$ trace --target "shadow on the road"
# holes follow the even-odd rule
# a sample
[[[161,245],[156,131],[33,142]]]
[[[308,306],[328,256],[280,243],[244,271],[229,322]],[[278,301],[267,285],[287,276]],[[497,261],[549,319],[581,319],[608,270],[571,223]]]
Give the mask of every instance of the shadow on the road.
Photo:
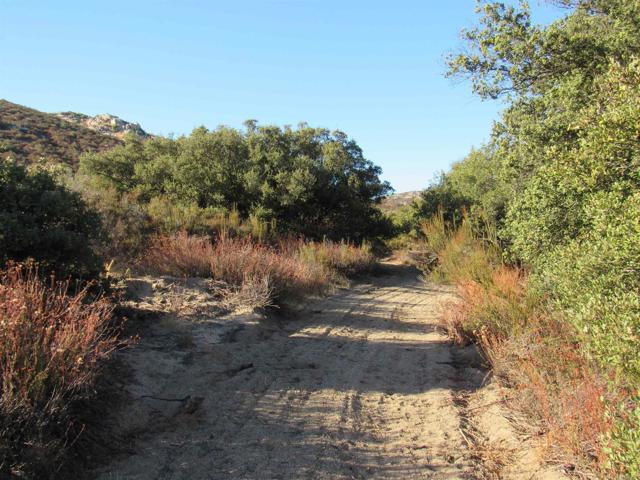
[[[190,359],[182,371],[170,378],[160,379],[162,396],[179,398],[187,394],[204,398],[200,407],[194,414],[182,415],[179,410],[153,411],[154,425],[140,435],[157,439],[158,449],[172,442],[190,454],[167,450],[166,458],[159,452],[148,458],[149,474],[138,478],[294,479],[369,478],[447,478],[441,458],[431,458],[429,446],[416,444],[394,425],[394,421],[404,421],[401,402],[412,401],[425,392],[449,391],[454,393],[480,388],[483,375],[467,374],[467,370],[478,372],[478,363],[463,361],[446,339],[435,332],[434,322],[439,301],[446,288],[422,283],[417,270],[408,266],[385,264],[381,271],[367,278],[354,289],[310,303],[298,319],[278,318],[246,325],[226,342],[213,345],[195,345],[183,354]],[[372,418],[372,402],[378,402],[383,410],[385,402],[397,402],[398,407],[386,412],[385,425]],[[400,442],[409,446],[402,449],[386,449],[388,442]],[[178,354],[167,344],[166,356]],[[162,469],[155,469],[157,461],[162,461]]]
[[[440,287],[423,285],[412,267],[389,265],[385,275],[372,278],[373,286],[398,286],[401,298],[410,297],[408,301],[396,300],[392,289],[379,296],[373,290],[364,307],[359,295],[338,295],[311,308],[304,317],[286,324],[284,332],[272,331],[266,342],[274,342],[273,348],[256,348],[252,350],[279,352],[272,358],[255,358],[253,369],[217,385],[231,395],[230,403],[248,406],[241,412],[245,418],[236,435],[224,433],[220,443],[221,478],[432,478],[448,478],[438,473],[442,467],[442,459],[429,459],[428,445],[414,445],[421,460],[417,461],[413,451],[385,451],[382,443],[390,441],[385,436],[384,425],[373,425],[362,407],[363,398],[385,400],[401,397],[405,399],[431,390],[470,391],[481,387],[482,375],[465,375],[467,367],[477,372],[480,365],[465,363],[442,336],[425,337],[434,332],[433,317],[438,313],[434,310],[413,310],[429,315],[431,319],[407,321],[406,312],[430,301],[427,297],[447,291]],[[256,382],[264,385],[262,393],[247,405],[246,399],[256,397]],[[261,337],[247,330],[242,336],[244,341]],[[344,402],[336,412],[335,398],[325,392],[332,392]],[[412,438],[396,439],[411,445]],[[235,452],[243,452],[241,462]]]

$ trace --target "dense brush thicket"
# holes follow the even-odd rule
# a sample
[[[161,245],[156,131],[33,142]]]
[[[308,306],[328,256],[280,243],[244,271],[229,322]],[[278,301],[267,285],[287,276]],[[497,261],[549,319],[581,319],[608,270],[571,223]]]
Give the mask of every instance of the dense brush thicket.
[[[617,422],[602,440],[610,462],[622,477],[637,478],[640,474],[640,405],[634,395],[640,381],[640,114],[640,3],[636,0],[563,0],[554,2],[569,10],[564,18],[544,27],[532,25],[526,2],[512,8],[499,3],[479,4],[480,26],[463,32],[469,46],[466,52],[449,58],[450,74],[469,77],[475,92],[484,98],[504,98],[509,105],[494,128],[490,144],[472,153],[425,191],[414,212],[418,218],[428,218],[440,209],[445,222],[458,225],[465,214],[478,233],[487,225],[497,225],[499,241],[509,262],[526,266],[531,273],[528,288],[547,297],[553,310],[564,319],[587,359],[593,359],[599,368],[610,372],[610,389],[628,393],[606,405],[609,416]]]
[[[365,158],[357,144],[341,132],[333,132],[301,125],[296,129],[257,125],[248,121],[246,131],[223,127],[210,131],[203,127],[195,129],[190,135],[175,139],[155,138],[144,142],[130,137],[124,145],[107,152],[87,155],[81,159],[80,175],[84,176],[85,190],[98,190],[109,197],[107,201],[98,201],[104,210],[114,211],[114,204],[127,211],[137,205],[164,226],[165,233],[183,228],[193,233],[204,233],[221,212],[235,211],[243,219],[256,224],[269,224],[280,233],[291,233],[313,239],[347,239],[356,242],[386,234],[391,227],[375,205],[390,191],[389,185],[379,179],[380,169]],[[174,225],[167,225],[166,219],[175,219]]]

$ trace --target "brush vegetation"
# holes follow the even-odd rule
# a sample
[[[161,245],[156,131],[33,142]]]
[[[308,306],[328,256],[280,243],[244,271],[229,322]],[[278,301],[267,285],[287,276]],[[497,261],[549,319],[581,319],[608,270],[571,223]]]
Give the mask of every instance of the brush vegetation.
[[[45,269],[56,271],[62,276],[71,275],[78,277],[95,277],[101,269],[99,258],[92,247],[101,235],[101,222],[98,214],[86,204],[80,195],[61,185],[51,173],[39,166],[29,170],[11,161],[0,161],[0,265],[10,260],[21,261],[32,259],[40,262]]]
[[[496,3],[478,3],[479,25],[462,33],[467,43],[464,53],[449,56],[449,74],[470,79],[474,92],[483,98],[501,98],[509,104],[495,125],[490,143],[470,153],[426,189],[411,211],[413,237],[423,238],[431,255],[427,267],[434,277],[458,284],[462,302],[451,309],[447,321],[454,339],[477,341],[482,345],[497,372],[520,391],[521,405],[542,422],[550,444],[568,446],[583,473],[604,478],[638,478],[640,474],[640,405],[637,392],[640,381],[640,144],[638,134],[640,112],[640,2],[624,0],[575,0],[555,2],[568,10],[564,18],[544,27],[533,25],[526,2],[514,7]]]
[[[249,120],[243,129],[201,127],[182,137],[116,140],[49,116],[2,101],[0,107],[0,355],[3,359],[0,407],[0,474],[42,478],[63,468],[79,431],[72,405],[90,393],[101,364],[117,344],[110,302],[87,289],[85,279],[104,277],[104,262],[175,276],[203,276],[226,282],[259,307],[326,291],[338,280],[371,268],[380,240],[399,233],[388,245],[403,248],[418,240],[425,251],[422,268],[434,279],[457,284],[462,302],[453,304],[443,320],[456,341],[479,343],[502,381],[514,390],[514,405],[537,421],[551,457],[573,465],[580,475],[604,478],[640,478],[640,139],[640,3],[635,0],[554,0],[567,14],[546,27],[533,24],[526,1],[515,7],[495,2],[478,2],[479,25],[464,31],[465,50],[448,58],[450,76],[469,78],[474,92],[484,99],[500,98],[508,105],[494,126],[491,140],[437,178],[417,199],[386,217],[377,206],[392,190],[355,142],[344,133],[300,125],[296,128],[260,125]],[[41,159],[68,165],[43,168]],[[65,282],[50,280],[53,271]]]
[[[245,296],[250,295],[256,305],[265,306],[278,304],[286,300],[299,300],[306,295],[326,293],[334,284],[341,282],[345,275],[354,275],[370,270],[377,260],[367,245],[357,246],[343,242],[338,244],[331,242],[306,242],[301,240],[283,239],[273,245],[257,243],[250,238],[234,237],[224,234],[214,239],[204,236],[194,236],[182,232],[174,235],[156,237],[150,244],[148,250],[141,261],[142,271],[164,275],[212,278],[240,289]]]
[[[358,243],[387,235],[391,232],[391,225],[376,206],[390,190],[390,186],[378,178],[382,170],[364,157],[361,148],[343,132],[314,128],[301,124],[297,129],[258,125],[248,121],[244,131],[223,127],[212,131],[200,126],[189,135],[175,139],[155,138],[145,141],[131,137],[121,146],[103,153],[85,155],[81,160],[79,178],[87,190],[104,192],[106,201],[96,198],[98,208],[109,211],[108,216],[120,220],[119,210],[125,212],[133,205],[145,212],[164,233],[182,228],[192,233],[209,233],[221,214],[233,211],[238,218],[255,226],[268,225],[280,235],[295,235],[317,240],[325,238],[338,241],[345,239]]]

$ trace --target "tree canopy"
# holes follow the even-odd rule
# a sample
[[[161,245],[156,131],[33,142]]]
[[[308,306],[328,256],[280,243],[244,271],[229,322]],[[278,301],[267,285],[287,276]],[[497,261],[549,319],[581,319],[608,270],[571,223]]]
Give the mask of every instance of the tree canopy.
[[[191,205],[203,209],[236,209],[243,217],[251,217],[264,221],[275,221],[280,232],[299,234],[312,238],[349,239],[357,242],[388,233],[389,225],[376,206],[391,190],[388,183],[379,179],[381,169],[365,158],[360,147],[343,132],[310,127],[303,123],[296,128],[258,125],[248,121],[246,130],[242,131],[226,127],[209,130],[203,127],[196,128],[190,135],[175,139],[155,138],[144,142],[134,137],[126,139],[125,144],[107,152],[87,155],[81,159],[81,173],[89,176],[96,186],[114,189],[122,194],[134,194],[142,203],[161,198],[182,205]]]

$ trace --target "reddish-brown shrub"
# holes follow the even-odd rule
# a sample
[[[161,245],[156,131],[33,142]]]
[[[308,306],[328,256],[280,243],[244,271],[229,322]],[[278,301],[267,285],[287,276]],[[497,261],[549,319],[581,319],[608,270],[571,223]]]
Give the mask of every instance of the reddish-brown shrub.
[[[540,312],[537,316],[529,317],[530,324],[528,329],[510,337],[487,342],[488,332],[480,342],[491,361],[495,372],[503,381],[518,392],[513,398],[515,407],[523,411],[531,418],[537,421],[549,448],[557,458],[566,462],[573,460],[576,464],[576,468],[603,474],[606,467],[605,438],[613,426],[605,411],[606,403],[616,393],[609,390],[605,374],[588,358],[575,340],[576,334],[568,323],[546,312]]]
[[[160,236],[153,239],[147,249],[141,263],[144,270],[154,273],[164,275],[199,277],[211,277],[211,261],[217,255],[213,244],[207,236],[193,236],[183,232],[170,236]]]
[[[68,282],[58,282],[53,279],[43,280],[33,266],[11,265],[0,274],[0,477],[12,473],[42,478],[63,465],[67,445],[77,436],[81,427],[71,418],[69,407],[75,401],[91,393],[91,387],[100,363],[117,345],[116,332],[111,322],[113,306],[105,297],[94,298],[85,287],[71,294]]]
[[[612,426],[605,413],[606,399],[612,395],[608,390],[605,376],[584,354],[576,340],[577,334],[569,323],[551,313],[546,307],[545,300],[528,290],[526,277],[522,271],[513,268],[499,267],[485,276],[490,280],[482,283],[472,280],[458,282],[459,300],[449,305],[443,316],[443,321],[452,339],[459,343],[476,342],[481,347],[495,374],[503,383],[518,392],[513,398],[513,406],[522,411],[537,423],[550,452],[561,461],[576,461],[576,468],[603,474],[605,467],[604,441]]]

